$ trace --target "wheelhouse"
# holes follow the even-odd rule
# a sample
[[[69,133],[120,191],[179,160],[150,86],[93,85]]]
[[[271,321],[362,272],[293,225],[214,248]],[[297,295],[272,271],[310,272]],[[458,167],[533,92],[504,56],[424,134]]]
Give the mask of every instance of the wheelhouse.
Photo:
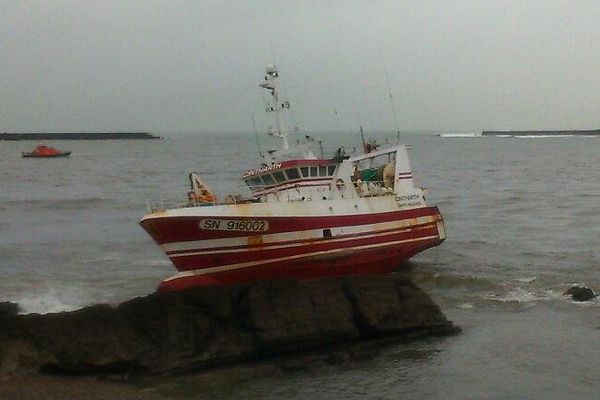
[[[305,186],[328,186],[335,172],[338,163],[333,160],[327,159],[300,159],[298,160],[291,160],[252,170],[247,171],[242,177],[254,195],[262,195],[273,191],[277,191]]]

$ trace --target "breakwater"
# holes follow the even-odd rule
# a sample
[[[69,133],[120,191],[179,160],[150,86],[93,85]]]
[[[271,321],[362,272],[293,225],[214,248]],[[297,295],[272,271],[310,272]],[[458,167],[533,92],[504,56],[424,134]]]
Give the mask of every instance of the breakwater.
[[[481,133],[485,136],[600,136],[600,129],[593,130],[485,130]]]
[[[128,140],[163,139],[159,136],[156,136],[146,132],[52,132],[50,133],[0,133],[0,140],[17,141],[25,141],[29,140],[33,141],[46,140]]]

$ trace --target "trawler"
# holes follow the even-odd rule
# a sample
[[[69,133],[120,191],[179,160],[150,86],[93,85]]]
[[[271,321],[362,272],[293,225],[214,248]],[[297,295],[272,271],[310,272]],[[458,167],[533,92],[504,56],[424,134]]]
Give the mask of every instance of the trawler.
[[[341,149],[331,158],[317,157],[312,149],[317,141],[310,136],[290,147],[282,113],[291,105],[279,99],[278,69],[270,64],[260,86],[270,92],[271,102],[266,111],[274,113],[276,126],[269,134],[282,140],[282,149],[268,152],[263,158],[261,165],[242,174],[242,179],[251,191],[248,197],[228,196],[220,201],[196,173],[190,174],[191,189],[185,203],[176,208],[150,207],[140,224],[165,252],[179,272],[163,281],[158,288],[162,291],[176,291],[198,286],[225,285],[251,281],[281,278],[308,279],[356,274],[389,273],[417,253],[442,243],[446,236],[442,217],[437,207],[426,205],[424,188],[415,187],[406,146],[400,144],[383,149],[371,142],[366,143],[364,153],[348,156]]]

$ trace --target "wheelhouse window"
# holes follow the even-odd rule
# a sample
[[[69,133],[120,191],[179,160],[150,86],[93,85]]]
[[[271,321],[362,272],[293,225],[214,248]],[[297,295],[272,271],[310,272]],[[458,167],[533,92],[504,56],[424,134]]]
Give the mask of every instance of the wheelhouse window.
[[[275,181],[272,175],[270,174],[265,174],[267,175],[263,175],[262,178],[266,186],[267,185],[271,185],[275,183]]]
[[[319,176],[327,176],[327,167],[325,166],[319,166]]]
[[[252,178],[251,178],[246,181],[248,185],[252,188],[259,187],[263,185],[263,183],[260,177],[254,177]]]
[[[278,183],[285,182],[286,180],[284,173],[281,171],[277,171],[273,173],[273,175],[275,179]]]
[[[301,178],[300,177],[300,175],[297,169],[295,168],[290,168],[285,171],[287,176],[289,180],[293,180]]]
[[[309,167],[301,167],[300,170],[304,178],[308,178],[310,176],[309,173]]]
[[[331,176],[334,174],[336,166],[334,165],[330,165],[326,168],[328,168],[328,175]]]
[[[311,166],[310,169],[310,175],[311,177],[315,177],[318,176],[318,170],[316,166]]]

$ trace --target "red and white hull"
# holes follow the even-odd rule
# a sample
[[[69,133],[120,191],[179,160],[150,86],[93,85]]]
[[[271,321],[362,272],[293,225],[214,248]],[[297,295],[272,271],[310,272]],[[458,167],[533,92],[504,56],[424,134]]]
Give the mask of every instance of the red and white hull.
[[[445,238],[443,220],[436,206],[401,209],[391,196],[382,198],[352,199],[320,202],[315,204],[299,202],[282,205],[263,203],[185,208],[150,214],[140,222],[143,227],[163,249],[180,272],[162,282],[160,290],[180,290],[190,287],[244,282],[285,277],[308,279],[330,276],[389,272],[419,252],[440,244]]]
[[[247,171],[241,176],[253,195],[244,199],[240,194],[229,194],[220,203],[196,172],[190,174],[190,190],[187,203],[171,209],[148,206],[149,213],[139,222],[170,258],[180,272],[162,282],[160,290],[180,290],[195,286],[218,285],[286,277],[304,279],[346,275],[389,272],[417,253],[441,243],[445,238],[443,220],[436,206],[426,206],[424,189],[415,187],[406,146],[400,144],[382,149],[373,141],[363,141],[364,153],[352,156],[347,155],[343,147],[337,149],[332,158],[317,158],[310,148],[318,143],[309,135],[295,146],[290,147],[281,112],[290,106],[288,101],[281,101],[277,83],[278,69],[270,64],[259,86],[271,92],[271,103],[265,109],[275,114],[276,128],[271,129],[270,135],[283,141],[281,150],[269,150],[262,158],[261,166]]]

